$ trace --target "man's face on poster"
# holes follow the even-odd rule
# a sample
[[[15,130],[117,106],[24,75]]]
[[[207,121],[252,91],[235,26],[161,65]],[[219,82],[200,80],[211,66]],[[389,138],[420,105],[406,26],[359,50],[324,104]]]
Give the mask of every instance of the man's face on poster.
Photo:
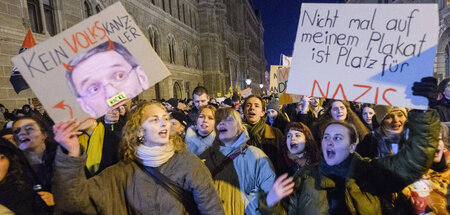
[[[79,95],[77,99],[83,110],[92,117],[98,118],[107,113],[108,109],[117,107],[121,104],[136,96],[149,86],[148,78],[140,66],[133,67],[130,63],[126,61],[124,57],[114,50],[110,50],[95,54],[76,65],[72,72],[72,80],[75,88]],[[121,92],[125,93],[127,99],[124,101],[110,107],[107,102],[111,98],[116,96]]]

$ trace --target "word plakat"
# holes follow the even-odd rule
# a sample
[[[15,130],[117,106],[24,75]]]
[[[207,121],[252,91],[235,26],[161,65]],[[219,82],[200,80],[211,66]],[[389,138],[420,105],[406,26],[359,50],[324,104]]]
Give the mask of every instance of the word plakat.
[[[413,83],[426,76],[432,76],[433,72],[438,36],[438,13],[436,4],[303,4],[300,17],[287,88],[288,93],[368,103],[398,106],[420,109],[427,109],[427,102],[425,98],[413,96],[411,89]]]

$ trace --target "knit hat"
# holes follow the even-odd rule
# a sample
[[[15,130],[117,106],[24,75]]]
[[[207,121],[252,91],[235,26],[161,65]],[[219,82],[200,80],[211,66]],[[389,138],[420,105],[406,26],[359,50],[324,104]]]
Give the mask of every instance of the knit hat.
[[[447,78],[443,80],[439,83],[438,87],[438,91],[441,93],[442,93],[446,90],[445,89],[450,81],[450,78]]]
[[[171,118],[176,120],[179,121],[182,125],[186,127],[187,123],[187,118],[186,116],[183,112],[179,111],[175,111],[170,114]]]
[[[230,98],[226,98],[228,99],[225,99],[223,103],[232,107],[233,107],[233,104],[231,99]]]
[[[270,100],[267,105],[267,109],[266,107],[267,110],[271,109],[275,110],[280,113],[281,112],[279,108],[278,100],[274,99],[272,100]]]
[[[172,98],[168,100],[167,103],[169,103],[173,108],[177,108],[178,106],[178,100],[176,98]]]
[[[382,105],[376,105],[374,108],[376,118],[378,123],[381,125],[382,122],[387,115],[394,111],[401,111],[407,118],[407,111],[406,109],[401,107],[397,107]]]

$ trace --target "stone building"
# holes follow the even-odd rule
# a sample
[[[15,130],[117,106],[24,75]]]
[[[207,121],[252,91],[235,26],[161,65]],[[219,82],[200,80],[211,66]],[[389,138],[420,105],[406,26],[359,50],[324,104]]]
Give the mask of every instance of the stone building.
[[[199,85],[206,86],[212,96],[224,95],[230,87],[238,86],[242,89],[246,88],[245,79],[250,78],[253,82],[250,86],[256,91],[260,90],[258,84],[263,83],[266,64],[264,54],[263,29],[260,17],[252,8],[252,0],[123,0],[122,3],[148,38],[153,47],[170,71],[172,75],[144,92],[139,97],[143,99],[167,99],[173,97],[182,99],[191,97],[192,90]],[[16,95],[9,81],[12,68],[11,58],[17,54],[28,28],[32,29],[34,38],[38,44],[56,34],[99,12],[104,8],[118,1],[116,0],[1,0],[0,5],[0,102],[6,105],[10,109],[20,107],[34,96],[30,89]]]

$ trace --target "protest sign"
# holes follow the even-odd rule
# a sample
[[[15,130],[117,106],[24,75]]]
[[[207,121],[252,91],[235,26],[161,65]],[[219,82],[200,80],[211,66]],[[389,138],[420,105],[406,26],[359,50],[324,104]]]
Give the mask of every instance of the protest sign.
[[[55,122],[76,118],[81,121],[91,118],[97,118],[103,115],[111,108],[115,108],[129,101],[143,91],[168,76],[169,72],[131,16],[127,12],[119,1],[104,10],[100,13],[90,17],[59,34],[15,57],[12,60],[45,108]]]
[[[301,100],[301,96],[297,95],[289,94],[286,92],[286,88],[288,84],[288,79],[290,68],[288,67],[282,67],[277,69],[276,73],[277,75],[278,85],[279,105],[281,105],[299,102]]]
[[[292,57],[287,56],[283,54],[282,55],[282,65],[285,66],[286,66],[290,67],[291,65],[291,63]]]
[[[271,65],[270,68],[270,92],[277,94],[278,94],[278,69],[281,68],[286,68],[286,66],[276,65]]]
[[[413,96],[411,89],[413,82],[418,81],[425,76],[432,76],[433,72],[438,34],[438,13],[436,4],[302,4],[302,6],[287,89],[288,93],[377,104],[398,106],[421,109],[427,109],[427,100],[423,97]]]
[[[242,97],[245,98],[246,98],[251,95],[252,95],[252,89],[251,88],[247,88],[245,89],[240,92]]]

